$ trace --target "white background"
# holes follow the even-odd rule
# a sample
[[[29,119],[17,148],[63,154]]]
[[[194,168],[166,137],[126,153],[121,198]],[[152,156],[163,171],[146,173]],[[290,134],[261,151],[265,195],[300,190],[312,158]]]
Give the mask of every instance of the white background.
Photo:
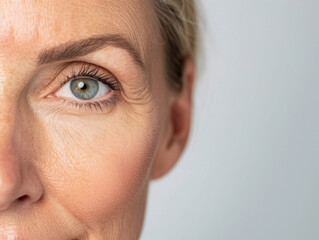
[[[146,218],[141,240],[315,240],[319,239],[319,61],[319,0],[201,0],[201,15],[205,18],[204,37],[204,55],[200,64],[198,81],[196,91],[193,127],[188,147],[176,167],[163,179],[153,182],[150,187]]]

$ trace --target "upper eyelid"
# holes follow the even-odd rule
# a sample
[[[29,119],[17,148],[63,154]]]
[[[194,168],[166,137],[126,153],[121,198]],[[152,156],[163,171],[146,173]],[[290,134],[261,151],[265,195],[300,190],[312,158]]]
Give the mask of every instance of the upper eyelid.
[[[102,69],[106,72],[115,77],[115,75],[110,71],[102,67],[95,64],[84,61],[70,61],[72,62],[67,62],[61,63],[57,65],[54,67],[55,69],[56,70],[52,71],[51,77],[50,77],[45,81],[43,85],[46,87],[48,86],[56,79],[61,75],[66,75],[64,74],[67,70],[68,71],[68,68],[72,68],[69,71],[72,71],[72,73],[75,73],[80,71],[75,71],[75,68],[79,67],[77,66],[81,66],[83,67],[84,65],[89,66],[93,68],[94,67],[98,68],[99,70]]]
[[[114,74],[110,71],[104,68],[97,65],[85,62],[82,62],[77,61],[66,64],[56,75],[55,78],[61,78],[62,75],[65,80],[65,82],[81,76],[86,77],[94,76],[94,77],[111,79],[112,78],[116,79],[118,82],[118,80]],[[62,82],[61,80],[58,82]]]
[[[38,95],[37,99],[45,98],[49,95],[59,90],[62,85],[61,84],[64,80],[64,84],[68,82],[70,80],[66,80],[67,76],[72,77],[73,74],[75,74],[79,73],[81,68],[83,69],[83,66],[87,66],[89,68],[98,68],[100,72],[103,72],[111,76],[113,83],[116,83],[117,87],[116,91],[117,90],[123,90],[121,83],[118,79],[112,72],[105,68],[95,64],[87,62],[81,61],[72,61],[74,62],[69,62],[60,64],[56,66],[50,77],[48,78],[44,84],[44,88],[42,94]],[[114,90],[116,89],[111,89]]]
[[[75,73],[73,68],[72,74],[73,75],[66,80],[71,81],[79,77],[86,77],[94,79],[103,83],[104,84],[108,85],[112,90],[122,90],[122,87],[120,82],[113,73],[110,72],[110,71],[96,65],[92,64],[84,63],[81,67],[80,71]]]
[[[75,79],[79,77],[86,77],[99,78],[99,79],[103,78],[107,79],[114,78],[116,77],[108,71],[103,73],[100,73],[100,67],[87,64],[83,64],[78,72],[75,72],[73,68],[72,70],[72,74],[70,75],[64,75],[66,79],[66,83],[67,81]],[[108,77],[109,76],[111,77]]]

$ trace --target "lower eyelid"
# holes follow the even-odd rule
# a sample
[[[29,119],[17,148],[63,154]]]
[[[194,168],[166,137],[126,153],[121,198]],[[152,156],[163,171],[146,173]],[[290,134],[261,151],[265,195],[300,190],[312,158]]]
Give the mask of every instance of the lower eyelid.
[[[73,107],[77,109],[83,108],[86,110],[95,111],[99,111],[101,112],[109,110],[112,107],[116,104],[115,98],[113,97],[99,101],[82,102],[74,101],[67,101],[65,100],[64,104],[67,104],[65,105]]]
[[[79,115],[79,116],[89,114],[101,114],[108,113],[115,107],[119,100],[118,95],[114,92],[112,92],[109,97],[96,101],[86,100],[88,101],[79,100],[79,101],[71,99],[65,98],[55,97],[53,93],[47,96],[47,101],[48,99],[46,110],[53,113]]]

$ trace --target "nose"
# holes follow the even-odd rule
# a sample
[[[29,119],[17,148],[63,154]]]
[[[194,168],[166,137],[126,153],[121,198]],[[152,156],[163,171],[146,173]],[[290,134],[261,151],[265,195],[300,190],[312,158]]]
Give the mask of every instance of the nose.
[[[38,201],[41,197],[43,193],[42,185],[34,170],[32,168],[21,162],[22,159],[18,159],[7,147],[1,145],[0,150],[0,212],[14,207],[21,206],[26,206]]]
[[[7,209],[10,204],[16,199],[18,199],[24,195],[20,196],[19,192],[20,192],[19,188],[21,185],[21,173],[19,170],[18,164],[10,158],[12,158],[9,154],[5,154],[3,149],[1,150],[0,171],[0,210],[2,210]]]
[[[26,136],[26,132],[21,132],[21,127],[15,127],[16,124],[11,124],[15,121],[8,121],[8,118],[5,119],[0,117],[0,216],[2,211],[8,210],[17,207],[26,206],[36,202],[40,199],[43,194],[42,184],[32,163],[32,155],[30,155],[30,150],[28,150],[28,146],[30,146],[30,139]]]

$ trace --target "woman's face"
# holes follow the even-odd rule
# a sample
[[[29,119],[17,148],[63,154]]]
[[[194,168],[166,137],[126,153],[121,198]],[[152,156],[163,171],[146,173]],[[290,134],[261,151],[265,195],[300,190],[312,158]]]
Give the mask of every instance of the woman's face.
[[[176,100],[165,79],[163,42],[153,9],[150,1],[134,0],[70,0],[8,1],[0,2],[0,239],[49,239],[137,239],[141,231],[148,183],[150,178],[162,175],[174,164],[175,159],[161,166],[162,159],[171,159],[165,155],[173,145],[172,133],[181,131],[171,124],[170,105]],[[181,151],[175,154],[172,158],[177,159]],[[155,164],[159,170],[154,174]]]

